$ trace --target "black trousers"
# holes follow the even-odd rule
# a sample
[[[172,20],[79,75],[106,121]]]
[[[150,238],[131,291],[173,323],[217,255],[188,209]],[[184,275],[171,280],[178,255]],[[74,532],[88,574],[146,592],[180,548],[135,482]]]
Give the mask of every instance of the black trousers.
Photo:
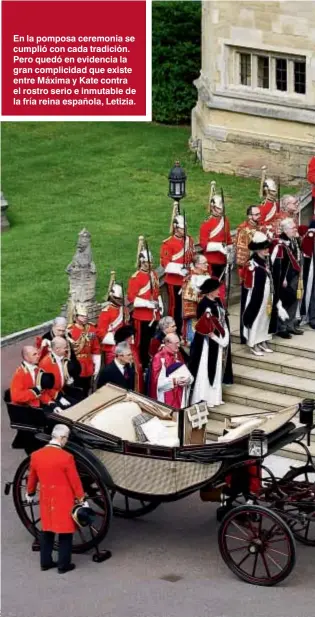
[[[150,342],[155,333],[157,325],[156,320],[150,327],[150,322],[142,321],[139,322],[140,326],[140,331],[139,350],[140,360],[142,364],[143,370],[147,369],[150,359],[149,352],[149,348]]]
[[[83,398],[86,398],[89,394],[92,382],[92,377],[77,377],[74,382],[74,386],[78,388],[81,388],[83,392]]]
[[[46,567],[50,566],[53,560],[52,558],[52,554],[55,537],[55,533],[48,531],[42,531],[40,535],[40,563],[41,567]],[[69,565],[71,561],[72,543],[73,533],[60,533],[59,536],[58,559],[58,568],[65,568]]]

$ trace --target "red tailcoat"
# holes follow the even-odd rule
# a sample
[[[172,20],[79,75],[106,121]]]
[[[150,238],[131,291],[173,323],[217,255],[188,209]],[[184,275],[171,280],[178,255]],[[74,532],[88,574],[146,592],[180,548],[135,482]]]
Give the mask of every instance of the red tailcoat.
[[[39,362],[39,366],[43,371],[54,374],[55,383],[53,388],[45,391],[51,400],[55,400],[60,392],[62,391],[65,381],[65,376],[62,378],[57,361],[51,353],[47,353]],[[69,361],[65,358],[63,361],[63,365]]]
[[[110,303],[108,303],[102,310],[99,316],[96,331],[101,346],[101,350],[105,353],[105,364],[110,363],[114,358],[114,350],[115,344],[114,335],[117,329],[123,325],[124,321],[124,315],[123,308]],[[105,336],[105,343],[102,342]]]
[[[307,177],[308,182],[310,182],[312,186],[312,195],[314,199],[315,197],[315,156],[310,159],[308,166]],[[314,210],[313,215],[315,215],[315,210]],[[314,207],[315,209],[315,201],[314,203]]]
[[[151,273],[153,292],[151,296],[151,290],[149,273],[138,269],[129,280],[127,294],[128,300],[132,303],[134,303],[137,297],[145,301],[158,301],[159,295],[160,295],[158,275],[154,272]],[[152,308],[144,307],[138,307],[133,309],[133,316],[134,320],[151,322],[153,320],[160,320],[160,314],[159,310],[154,311]]]
[[[29,495],[35,493],[38,481],[40,485],[40,506],[41,526],[43,531],[49,531],[57,533],[75,533],[76,527],[71,515],[72,509],[75,503],[75,499],[80,500],[84,499],[84,492],[80,478],[77,471],[73,455],[65,451],[61,447],[50,444],[32,453],[30,463],[30,470],[27,482],[27,491]]]
[[[179,274],[180,270],[184,265],[184,256],[185,258],[185,265],[189,267],[194,255],[194,242],[191,236],[186,236],[186,248],[184,253],[184,238],[179,238],[174,235],[163,241],[160,252],[160,261],[161,265],[165,270],[165,282],[170,285],[178,286],[182,286],[184,279],[183,275]]]
[[[230,232],[230,225],[227,217],[219,216],[220,217],[211,216],[206,221],[202,223],[200,230],[199,243],[207,259],[209,265],[213,264],[226,265],[227,262],[226,255],[219,251],[208,251],[207,249],[208,243],[214,242],[223,245],[232,245],[232,240]]]
[[[47,404],[52,400],[48,390],[43,390],[38,393],[34,389],[37,385],[37,379],[39,382],[39,368],[36,366],[35,373],[35,378],[34,380],[26,365],[22,362],[15,372],[12,379],[10,387],[10,394],[12,403],[30,405],[35,407],[39,407],[43,404]]]
[[[75,343],[74,348],[76,356],[80,363],[81,369],[80,377],[91,377],[94,373],[94,365],[92,356],[100,354],[100,346],[96,331],[96,327],[90,323],[83,326],[76,323],[68,327],[68,334]]]
[[[266,201],[259,205],[261,216],[260,222],[261,226],[264,225],[271,225],[273,222],[279,210],[279,202],[277,201],[274,202],[270,200],[266,199]]]
[[[150,397],[157,401],[157,385],[162,366],[162,357],[165,361],[165,367],[167,368],[176,362],[180,362],[184,364],[184,360],[180,353],[174,354],[164,347],[156,353],[153,359],[152,364],[150,382]],[[179,386],[175,386],[173,389],[164,393],[164,400],[166,404],[176,409],[180,409],[181,407],[183,392],[183,388]]]

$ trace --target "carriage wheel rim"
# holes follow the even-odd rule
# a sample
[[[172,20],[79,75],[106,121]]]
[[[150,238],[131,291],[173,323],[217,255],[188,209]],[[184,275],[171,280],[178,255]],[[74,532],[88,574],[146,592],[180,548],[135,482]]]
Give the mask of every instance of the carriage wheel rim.
[[[265,508],[258,506],[245,507],[241,506],[228,514],[222,522],[219,538],[220,548],[223,559],[234,573],[247,582],[262,585],[272,585],[284,579],[291,571],[294,566],[295,556],[294,543],[291,531],[283,521]],[[257,526],[249,519],[248,525],[244,527],[233,520],[242,514],[246,516],[246,512],[260,517]],[[227,540],[231,539],[238,542],[238,545],[229,548]],[[271,528],[266,530],[263,523],[267,520],[272,523]],[[264,570],[264,575],[259,577],[256,573],[259,566]],[[251,572],[245,570],[251,560]],[[280,542],[285,545],[279,547]]]
[[[96,521],[100,520],[99,527],[95,529],[94,534],[95,538],[93,541],[90,534],[89,528],[82,529],[78,528],[73,535],[73,540],[72,553],[78,553],[85,552],[101,541],[105,537],[109,527],[112,513],[110,500],[107,492],[106,487],[102,486],[101,482],[97,475],[91,471],[85,462],[81,460],[76,460],[77,467],[80,475],[80,471],[84,467],[85,473],[93,480],[92,484],[97,484],[98,488],[97,492],[91,497],[87,496],[96,515]],[[32,506],[25,501],[24,496],[26,491],[26,487],[29,464],[29,459],[25,459],[21,464],[14,480],[13,494],[15,506],[19,517],[26,529],[38,540],[40,533],[39,496],[39,491],[37,491],[38,497]],[[104,507],[102,512],[93,508],[95,498],[101,499]],[[34,527],[31,513],[31,506],[35,511],[35,529]],[[54,545],[54,550],[58,550],[58,541]],[[81,541],[77,542],[79,537]]]

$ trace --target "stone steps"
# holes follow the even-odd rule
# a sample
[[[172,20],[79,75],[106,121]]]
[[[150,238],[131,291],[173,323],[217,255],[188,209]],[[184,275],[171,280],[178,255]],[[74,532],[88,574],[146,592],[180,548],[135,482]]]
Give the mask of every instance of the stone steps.
[[[299,403],[302,397],[298,396],[289,395],[282,393],[277,393],[271,392],[264,388],[264,384],[257,385],[257,387],[253,387],[237,383],[235,383],[229,387],[223,386],[223,398],[226,403],[234,403],[239,406],[243,406],[244,414],[246,413],[246,408],[257,408],[261,410],[272,411],[280,410]]]
[[[315,398],[315,380],[307,378],[285,374],[280,372],[274,372],[260,368],[255,368],[241,364],[234,364],[233,369],[235,383],[258,388],[264,387],[270,392],[280,393],[302,398]]]
[[[301,377],[315,380],[315,360],[309,358],[297,356],[292,354],[279,352],[267,353],[263,356],[255,356],[251,353],[246,345],[241,345],[233,344],[232,351],[233,367],[237,364],[253,367],[258,369],[262,369],[296,377]]]

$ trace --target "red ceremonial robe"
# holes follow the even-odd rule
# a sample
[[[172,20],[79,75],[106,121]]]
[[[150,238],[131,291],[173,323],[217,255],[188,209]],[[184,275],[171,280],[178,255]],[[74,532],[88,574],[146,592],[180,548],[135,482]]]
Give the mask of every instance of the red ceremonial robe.
[[[176,362],[184,363],[183,356],[179,353],[175,354],[164,347],[156,353],[153,359],[152,365],[149,392],[151,398],[158,400],[158,380],[163,364],[162,360],[164,360],[166,369]],[[180,409],[183,395],[183,387],[175,386],[170,390],[164,392],[164,403],[176,409]]]
[[[84,490],[78,473],[76,468],[74,456],[57,445],[50,444],[31,454],[30,466],[30,470],[27,483],[27,492],[31,495],[36,492],[37,484],[40,483],[40,505],[41,527],[43,531],[49,531],[57,533],[74,533],[76,529],[75,524],[71,516],[71,512],[77,498],[80,502],[84,497]]]

